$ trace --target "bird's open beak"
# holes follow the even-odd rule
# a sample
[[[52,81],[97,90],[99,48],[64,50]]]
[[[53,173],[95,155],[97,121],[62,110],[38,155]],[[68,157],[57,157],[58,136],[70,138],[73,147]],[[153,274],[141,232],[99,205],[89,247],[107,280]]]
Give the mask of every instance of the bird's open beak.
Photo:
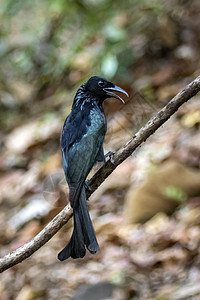
[[[110,96],[120,100],[121,102],[125,104],[125,101],[118,95],[113,92],[120,92],[124,94],[128,97],[129,97],[128,93],[124,90],[121,88],[117,86],[112,87],[104,88],[104,91],[106,91],[106,93]]]

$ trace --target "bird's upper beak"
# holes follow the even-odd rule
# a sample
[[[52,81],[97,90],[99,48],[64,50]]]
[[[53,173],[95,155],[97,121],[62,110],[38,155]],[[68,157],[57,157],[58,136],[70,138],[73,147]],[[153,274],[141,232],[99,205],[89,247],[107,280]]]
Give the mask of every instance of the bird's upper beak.
[[[125,101],[118,95],[113,92],[119,92],[123,93],[128,97],[129,97],[128,93],[124,90],[121,88],[117,86],[112,87],[104,88],[104,90],[107,94],[108,95],[115,98],[120,100],[121,102],[125,104]]]

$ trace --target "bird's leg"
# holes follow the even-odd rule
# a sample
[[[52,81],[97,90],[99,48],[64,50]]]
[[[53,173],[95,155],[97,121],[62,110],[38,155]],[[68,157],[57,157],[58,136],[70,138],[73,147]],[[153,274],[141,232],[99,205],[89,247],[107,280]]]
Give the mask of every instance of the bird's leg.
[[[101,162],[105,163],[106,162],[106,158],[109,158],[112,164],[113,163],[114,165],[113,155],[114,157],[114,152],[109,151],[106,155],[104,155],[103,146],[102,144],[101,147],[100,147],[96,157],[96,162]]]
[[[104,154],[103,145],[101,145],[97,154],[96,158],[96,162],[101,162],[105,163],[105,158]]]
[[[87,191],[91,193],[92,191],[92,190],[89,185],[89,181],[91,180],[87,180],[84,182],[84,186],[86,190]]]

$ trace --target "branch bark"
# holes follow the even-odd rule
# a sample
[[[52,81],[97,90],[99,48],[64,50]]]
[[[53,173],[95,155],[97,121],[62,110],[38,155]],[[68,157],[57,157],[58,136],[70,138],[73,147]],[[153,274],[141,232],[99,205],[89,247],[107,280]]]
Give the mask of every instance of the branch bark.
[[[86,194],[88,198],[99,186],[113,171],[113,170],[133,153],[138,147],[173,115],[178,109],[182,104],[186,102],[194,96],[200,91],[200,76],[199,76],[188,85],[180,92],[165,106],[148,121],[145,126],[142,127],[131,140],[114,154],[112,161],[109,159],[94,175],[89,182],[89,186],[91,191]],[[21,247],[10,253],[0,259],[0,273],[19,263],[29,257],[46,243],[57,233],[59,229],[63,227],[71,217],[73,212],[71,206],[68,204],[59,214],[55,216],[51,222],[37,235],[30,241]]]

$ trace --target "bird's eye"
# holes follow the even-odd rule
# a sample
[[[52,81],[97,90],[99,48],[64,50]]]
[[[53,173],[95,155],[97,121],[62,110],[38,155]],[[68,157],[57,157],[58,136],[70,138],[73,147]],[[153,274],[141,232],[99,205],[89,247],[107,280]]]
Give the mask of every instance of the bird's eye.
[[[105,86],[105,82],[101,80],[99,82],[98,80],[98,84],[100,87],[104,87]]]

